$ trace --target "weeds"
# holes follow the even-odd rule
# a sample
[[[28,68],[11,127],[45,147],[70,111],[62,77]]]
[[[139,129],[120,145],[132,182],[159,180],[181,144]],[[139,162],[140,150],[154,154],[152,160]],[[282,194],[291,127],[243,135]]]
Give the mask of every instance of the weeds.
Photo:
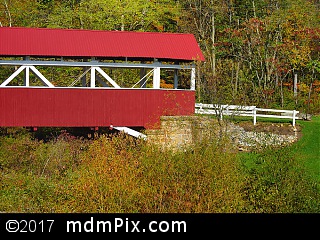
[[[109,213],[238,213],[245,212],[264,213],[319,212],[319,186],[305,171],[306,167],[297,158],[297,145],[275,149],[267,149],[258,152],[238,154],[233,148],[229,137],[210,138],[204,139],[186,150],[177,152],[163,149],[156,145],[122,134],[112,136],[103,134],[93,140],[73,136],[65,132],[47,142],[33,138],[27,131],[13,134],[4,134],[0,139],[0,212],[55,212],[59,213],[86,212]]]

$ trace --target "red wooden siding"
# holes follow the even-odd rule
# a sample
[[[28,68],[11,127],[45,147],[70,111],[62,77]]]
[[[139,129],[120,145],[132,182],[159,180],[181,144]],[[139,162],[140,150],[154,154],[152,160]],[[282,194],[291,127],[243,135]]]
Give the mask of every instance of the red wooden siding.
[[[191,115],[194,113],[195,95],[195,91],[183,90],[145,89],[118,89],[54,88],[46,88],[6,87],[0,89],[0,127],[98,127],[119,126],[134,127],[157,128],[160,122],[160,116],[165,115]]]

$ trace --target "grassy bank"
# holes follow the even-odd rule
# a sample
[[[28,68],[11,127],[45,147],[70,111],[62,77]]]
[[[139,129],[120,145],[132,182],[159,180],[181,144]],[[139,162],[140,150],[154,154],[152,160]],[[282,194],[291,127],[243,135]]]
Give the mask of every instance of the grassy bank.
[[[312,122],[304,121],[299,121],[299,123],[302,127],[303,139],[297,143],[295,153],[297,155],[297,159],[303,163],[304,163],[306,167],[309,174],[316,180],[320,183],[320,116],[315,116],[312,118]]]
[[[253,212],[319,212],[320,172],[319,136],[319,117],[315,117],[310,121],[298,121],[302,129],[302,136],[299,141],[291,146],[283,148],[267,148],[263,151],[239,154],[243,167],[243,171],[246,173],[248,186],[247,198],[248,202],[247,206],[251,206]]]

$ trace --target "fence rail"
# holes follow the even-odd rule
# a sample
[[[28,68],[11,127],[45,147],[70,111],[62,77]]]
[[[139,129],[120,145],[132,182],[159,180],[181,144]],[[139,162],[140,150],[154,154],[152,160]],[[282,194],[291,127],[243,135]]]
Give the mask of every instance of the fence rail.
[[[228,105],[227,105],[211,104],[195,103],[195,113],[200,114],[218,115],[222,119],[224,115],[227,116],[248,116],[253,117],[253,124],[256,125],[257,117],[268,118],[291,119],[292,119],[292,125],[295,126],[296,119],[300,119],[296,115],[300,112],[295,110],[290,110],[270,109],[258,108],[255,106]]]

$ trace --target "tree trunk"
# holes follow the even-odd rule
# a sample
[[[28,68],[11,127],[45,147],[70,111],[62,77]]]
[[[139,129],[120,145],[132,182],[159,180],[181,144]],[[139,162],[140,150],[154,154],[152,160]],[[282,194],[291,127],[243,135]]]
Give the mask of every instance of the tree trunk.
[[[8,15],[9,23],[9,27],[13,26],[12,25],[12,22],[11,13],[10,13],[8,5],[6,0],[4,0],[4,4],[6,9],[5,10],[7,17]]]
[[[211,37],[212,45],[212,68],[213,78],[216,74],[216,64],[215,47],[215,14],[214,10],[213,1],[211,1],[212,7],[212,20],[211,18],[212,26],[212,33]]]

